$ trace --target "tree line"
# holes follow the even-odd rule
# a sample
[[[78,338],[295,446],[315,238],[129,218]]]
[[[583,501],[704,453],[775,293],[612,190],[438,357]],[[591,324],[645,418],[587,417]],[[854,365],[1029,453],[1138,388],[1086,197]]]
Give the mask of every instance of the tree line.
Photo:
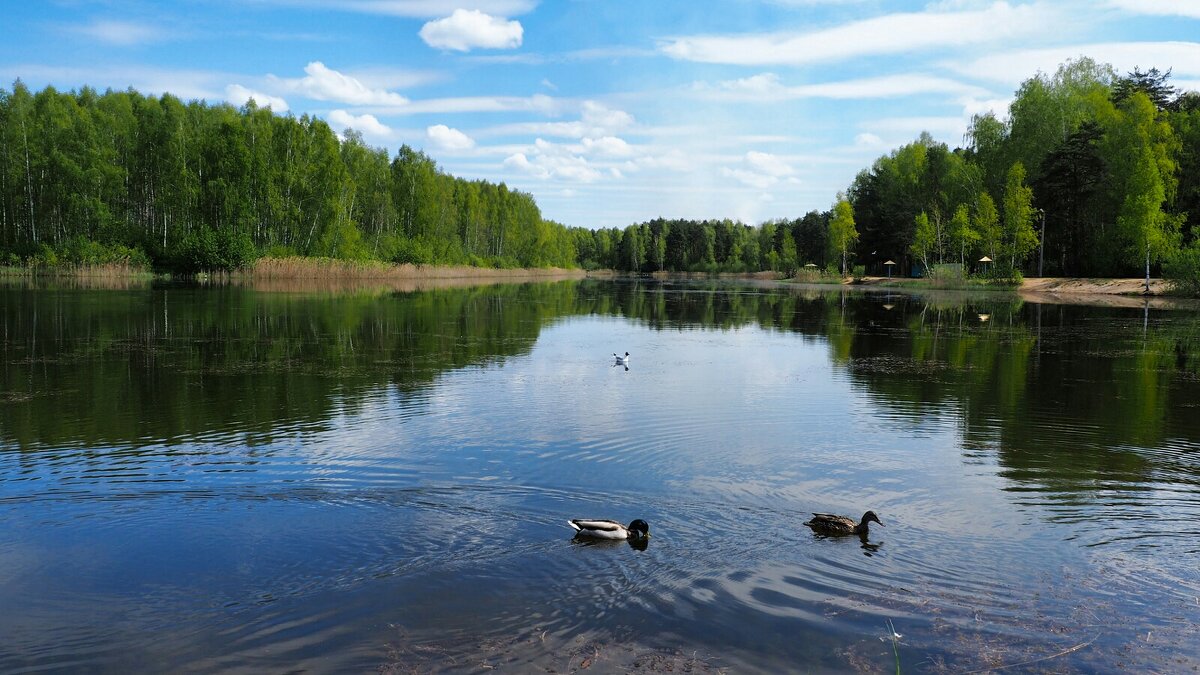
[[[605,268],[639,273],[668,272],[752,272],[766,270],[790,272],[807,263],[824,267],[828,258],[828,214],[813,211],[800,218],[771,220],[754,227],[727,219],[702,221],[660,218],[626,227],[601,229],[571,228],[579,264],[586,269]]]
[[[987,113],[973,117],[962,147],[951,149],[925,133],[862,170],[828,210],[753,225],[727,220],[656,219],[619,228],[568,227],[543,218],[533,197],[500,184],[450,177],[422,152],[403,145],[393,158],[349,130],[341,139],[319,118],[280,116],[249,103],[241,108],[124,92],[58,92],[50,86],[34,95],[18,80],[11,92],[0,90],[0,254],[11,261],[64,259],[73,263],[105,262],[104,258],[132,258],[183,271],[240,267],[259,255],[301,255],[416,263],[605,268],[638,273],[795,271],[810,266],[844,275],[854,270],[883,274],[890,259],[898,274],[930,274],[949,263],[986,272],[1007,279],[1030,273],[1069,276],[1124,276],[1162,271],[1200,280],[1200,118],[1200,94],[1175,90],[1168,72],[1138,70],[1119,77],[1111,67],[1081,57],[1023,82],[1004,119]]]
[[[195,101],[185,103],[172,95],[145,96],[133,91],[98,93],[90,87],[64,94],[49,86],[34,94],[18,79],[11,92],[0,88],[0,258],[10,261],[90,264],[124,261],[183,271],[229,269],[245,265],[259,255],[323,256],[414,263],[517,267],[574,266],[576,255],[566,226],[543,219],[533,196],[485,181],[459,179],[442,172],[428,156],[405,145],[390,159],[386,150],[369,147],[351,130],[341,140],[322,119],[278,115],[251,102],[240,108]]]
[[[857,175],[847,192],[861,233],[857,253],[862,263],[874,268],[886,257],[925,269],[944,263],[971,264],[986,255],[999,274],[1031,273],[1059,276],[1148,276],[1161,265],[1182,267],[1189,255],[1198,256],[1195,222],[1200,219],[1200,93],[1182,93],[1169,84],[1170,71],[1137,70],[1119,77],[1111,67],[1083,58],[1063,63],[1053,75],[1038,73],[1018,88],[1005,120],[989,113],[973,117],[963,147],[952,149],[926,135],[880,158]]]

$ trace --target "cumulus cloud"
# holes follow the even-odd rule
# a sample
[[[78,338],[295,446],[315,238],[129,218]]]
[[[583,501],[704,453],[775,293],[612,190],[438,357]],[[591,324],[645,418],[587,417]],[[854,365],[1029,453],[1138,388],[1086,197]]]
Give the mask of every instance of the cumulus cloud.
[[[306,77],[295,79],[283,79],[269,76],[268,80],[278,84],[286,89],[317,100],[332,101],[355,105],[383,105],[402,106],[408,103],[408,99],[398,94],[381,89],[372,89],[363,84],[360,80],[329,68],[319,61],[314,61],[305,66]]]
[[[1056,25],[1056,11],[1044,4],[1010,5],[1006,2],[997,2],[983,9],[968,11],[928,11],[890,14],[806,33],[786,32],[731,35],[708,35],[677,37],[666,41],[659,49],[675,59],[711,63],[746,65],[798,65],[843,60],[864,56],[926,51],[947,47],[1006,41],[1047,31],[1049,26]]]
[[[620,138],[613,136],[606,136],[599,138],[584,138],[581,142],[582,148],[584,152],[593,153],[606,157],[620,158],[629,157],[634,154],[634,149],[627,142]]]
[[[616,134],[620,131],[630,129],[635,123],[633,116],[624,111],[610,108],[598,102],[588,100],[580,106],[579,120],[564,122],[507,124],[487,131],[491,135],[540,134],[534,144],[511,154],[504,161],[504,167],[545,180],[559,180],[586,183],[594,182],[605,178],[624,179],[624,170],[636,171],[644,167],[640,150]],[[557,143],[546,140],[540,136],[571,138],[574,142]]]
[[[332,110],[328,116],[327,120],[333,128],[343,130],[352,129],[361,133],[365,136],[381,139],[391,138],[392,129],[382,123],[374,116],[370,114],[354,115],[344,110]]]
[[[289,107],[286,101],[282,98],[249,89],[237,84],[231,84],[225,88],[225,100],[232,104],[240,106],[253,99],[258,107],[270,107],[273,112],[280,113],[288,111]]]
[[[545,180],[553,179],[581,183],[591,183],[601,179],[604,174],[590,164],[586,158],[576,155],[563,146],[547,142],[540,138],[536,139],[532,158],[523,152],[514,153],[504,160],[503,166]]]
[[[520,22],[492,16],[477,10],[456,9],[451,16],[426,23],[419,32],[420,36],[430,47],[465,52],[475,48],[500,49],[513,49],[522,45],[523,29]]]
[[[426,129],[426,135],[430,142],[442,150],[451,151],[462,151],[472,149],[475,145],[474,140],[464,133],[457,129],[451,128],[445,125],[440,124],[431,126]]]

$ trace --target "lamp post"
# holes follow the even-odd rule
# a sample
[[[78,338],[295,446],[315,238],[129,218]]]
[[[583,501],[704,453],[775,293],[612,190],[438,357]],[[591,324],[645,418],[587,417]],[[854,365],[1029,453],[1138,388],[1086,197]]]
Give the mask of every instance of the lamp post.
[[[1038,276],[1039,278],[1043,277],[1044,244],[1046,219],[1046,213],[1044,209],[1040,208],[1036,210],[1039,214],[1041,219],[1041,227],[1039,247],[1039,255]]]

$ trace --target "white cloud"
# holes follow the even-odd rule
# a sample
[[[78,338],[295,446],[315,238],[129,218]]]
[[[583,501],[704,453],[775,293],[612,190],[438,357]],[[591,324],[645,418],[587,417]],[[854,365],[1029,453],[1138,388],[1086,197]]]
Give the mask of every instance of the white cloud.
[[[1013,98],[1001,98],[979,99],[969,97],[962,100],[964,116],[969,118],[975,115],[982,115],[991,113],[1000,118],[1006,117]]]
[[[249,89],[237,84],[231,84],[225,88],[225,100],[232,104],[240,106],[253,99],[258,107],[269,107],[274,113],[283,113],[289,110],[287,102],[282,98]]]
[[[757,151],[748,151],[745,157],[746,163],[755,170],[766,175],[777,177],[792,175],[795,170],[776,156],[771,154]]]
[[[502,164],[507,168],[521,172],[543,180],[556,180],[577,183],[593,183],[604,177],[604,172],[594,166],[585,158],[575,153],[572,147],[560,144],[553,144],[538,137],[531,151],[532,155],[528,155],[524,152],[516,152],[506,158]],[[607,174],[612,177],[620,177],[619,171],[614,174],[611,167]]]
[[[283,79],[268,75],[268,81],[275,83],[289,90],[317,100],[332,101],[355,105],[381,105],[402,106],[408,103],[408,99],[398,94],[381,89],[372,89],[363,84],[360,80],[329,68],[319,61],[315,61],[308,64],[305,68],[306,77],[297,79]]]
[[[707,100],[726,101],[757,101],[764,102],[811,98],[824,98],[837,100],[887,98],[925,94],[945,94],[978,96],[987,93],[983,89],[951,79],[920,74],[902,74],[793,86],[785,86],[777,75],[770,73],[761,74],[736,80],[718,82],[715,86],[701,82],[692,84],[692,90],[698,96]]]
[[[28,82],[41,80],[61,86],[88,86],[121,90],[132,87],[142,93],[155,95],[168,93],[183,100],[199,99],[212,100],[224,100],[224,85],[240,75],[218,71],[176,69],[129,65],[113,66],[106,65],[72,66],[53,66],[38,64],[23,63],[19,64],[0,64],[0,77],[9,83],[19,77]]]
[[[374,116],[370,114],[354,115],[344,110],[332,110],[328,116],[328,121],[335,130],[341,130],[352,129],[361,133],[365,136],[380,139],[389,139],[392,135],[392,129],[382,123]]]
[[[557,100],[543,94],[537,94],[529,97],[483,97],[485,96],[443,98],[412,101],[400,108],[388,111],[394,114],[406,113],[411,114],[483,112],[509,112],[513,111],[532,112],[549,115],[557,114],[561,105]]]
[[[584,102],[582,106],[581,121],[590,128],[608,131],[618,131],[634,125],[634,117],[627,112],[608,108],[600,103],[590,100]]]
[[[606,136],[599,138],[586,138],[582,139],[582,149],[586,152],[597,154],[601,156],[619,158],[629,157],[634,154],[634,150],[627,142],[620,138],[613,136]]]
[[[964,117],[948,116],[927,116],[925,117],[895,117],[876,120],[862,125],[870,129],[871,136],[877,132],[910,140],[916,138],[922,131],[927,131],[936,139],[945,142],[952,147],[960,144],[968,125],[968,119]]]
[[[865,132],[856,135],[854,141],[856,146],[867,148],[874,148],[881,147],[883,143],[882,139],[878,136],[874,134]]]
[[[71,30],[88,36],[105,43],[118,46],[133,46],[155,42],[165,39],[166,35],[161,28],[141,23],[110,20],[98,20],[86,25],[72,27]]]
[[[493,135],[531,134],[546,136],[582,139],[589,138],[593,140],[615,135],[633,127],[636,123],[634,117],[625,111],[610,108],[596,101],[589,100],[582,103],[578,120],[562,122],[529,122],[508,124],[492,128],[489,133]],[[549,114],[556,112],[559,105],[546,105],[541,106]]]
[[[788,178],[791,183],[796,181],[792,178],[796,171],[778,156],[758,151],[748,151],[742,159],[742,166],[733,168],[727,167],[721,167],[721,175],[737,180],[748,186],[758,189],[766,189],[775,185],[782,179]]]
[[[1164,16],[1180,16],[1190,18],[1200,19],[1200,3],[1195,0],[1109,0],[1108,4],[1113,7],[1136,14]]]
[[[441,72],[380,66],[378,67],[356,68],[351,75],[364,86],[370,89],[404,89],[422,86],[447,80],[447,75]]]
[[[1056,23],[1057,12],[1042,4],[1012,6],[1005,2],[997,2],[982,10],[949,12],[935,11],[890,14],[807,33],[783,32],[775,33],[678,37],[669,40],[660,47],[663,52],[676,59],[712,63],[747,65],[797,65],[848,59],[868,55],[880,55],[933,50],[944,47],[1006,42],[1019,37],[1049,32]]]
[[[724,166],[721,170],[721,174],[726,177],[732,178],[746,185],[759,189],[765,189],[777,183],[778,179],[742,169],[732,169]]]
[[[1066,60],[1087,56],[1100,63],[1109,63],[1119,72],[1130,72],[1136,67],[1146,68],[1157,67],[1162,71],[1172,67],[1174,75],[1184,78],[1200,77],[1200,43],[1176,41],[1162,42],[1125,42],[1081,44],[1039,49],[1019,50],[996,53],[966,62],[946,61],[944,66],[970,76],[1008,84],[1018,84],[1040,71],[1051,75]]]
[[[776,95],[785,89],[780,80],[779,76],[774,73],[767,72],[736,80],[719,82],[717,86],[720,90],[756,95]],[[697,83],[696,87],[702,90],[709,87],[703,83]]]
[[[426,23],[419,32],[420,37],[431,47],[465,52],[475,48],[502,49],[514,49],[522,44],[523,30],[520,22],[492,16],[477,10],[456,9],[451,16]]]
[[[347,0],[315,1],[311,0],[304,5],[321,5],[336,9],[343,9],[367,13],[420,18],[444,16],[448,3],[444,0]],[[475,10],[494,15],[507,16],[520,15],[532,10],[538,4],[536,0],[455,0],[453,6],[468,10]]]
[[[458,130],[441,124],[430,126],[426,129],[426,136],[431,142],[442,150],[451,151],[461,151],[468,150],[474,147],[475,143],[468,135]]]

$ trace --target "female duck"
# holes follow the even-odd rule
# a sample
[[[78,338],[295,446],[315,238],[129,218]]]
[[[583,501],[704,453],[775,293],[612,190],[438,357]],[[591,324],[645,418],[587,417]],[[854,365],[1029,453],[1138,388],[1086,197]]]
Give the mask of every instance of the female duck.
[[[869,521],[884,526],[873,511],[866,511],[862,517],[861,521],[857,523],[849,517],[830,514],[814,513],[812,519],[804,524],[818,533],[833,536],[857,534],[863,536],[868,534]]]
[[[616,521],[603,519],[573,519],[567,522],[576,532],[576,536],[597,539],[614,540],[643,539],[649,536],[649,527],[646,521],[639,519],[632,521],[628,527]]]

